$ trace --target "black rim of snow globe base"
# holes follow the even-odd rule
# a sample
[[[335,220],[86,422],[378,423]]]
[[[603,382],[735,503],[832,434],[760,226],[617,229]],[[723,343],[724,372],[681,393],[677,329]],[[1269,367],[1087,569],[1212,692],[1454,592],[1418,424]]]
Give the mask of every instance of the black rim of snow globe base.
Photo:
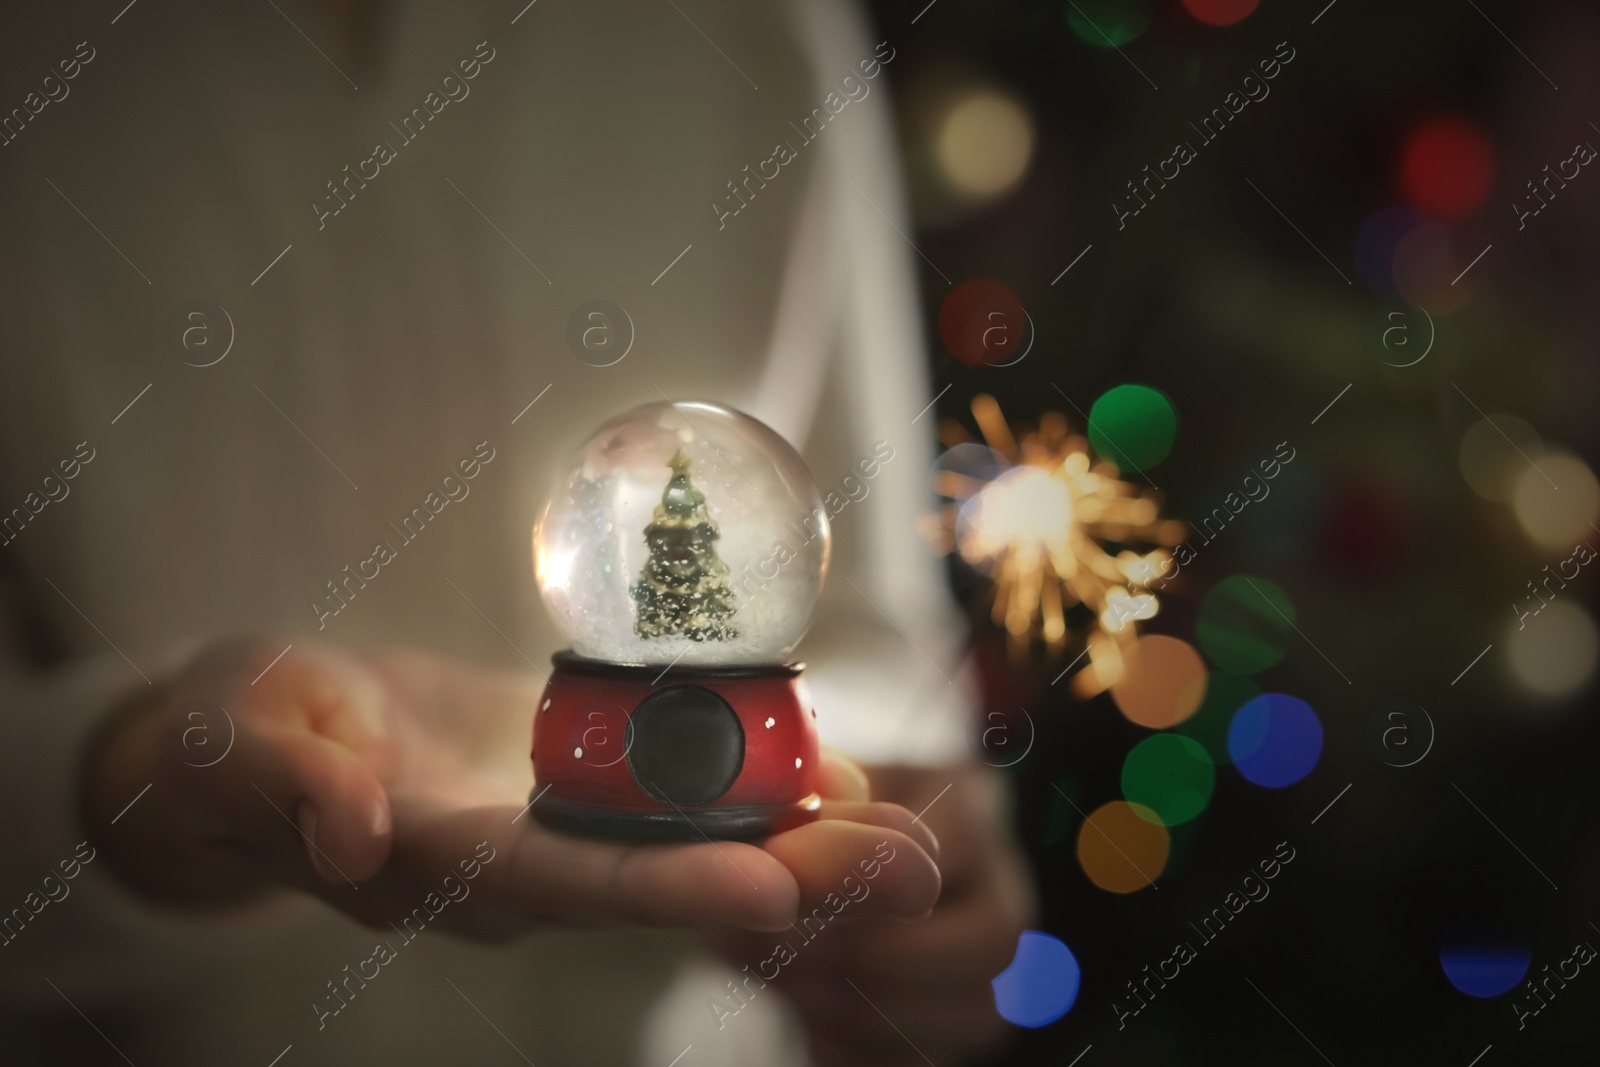
[[[543,826],[556,831],[589,837],[638,842],[689,842],[710,839],[749,840],[765,837],[815,817],[816,804],[802,801],[777,804],[748,805],[667,812],[624,811],[547,797],[532,804],[531,812]]]
[[[584,674],[653,680],[669,678],[686,680],[699,679],[733,679],[759,677],[797,677],[804,671],[804,664],[799,662],[768,664],[744,664],[717,666],[670,664],[666,666],[628,663],[617,663],[585,657],[568,650],[553,653],[552,662],[556,668]]]

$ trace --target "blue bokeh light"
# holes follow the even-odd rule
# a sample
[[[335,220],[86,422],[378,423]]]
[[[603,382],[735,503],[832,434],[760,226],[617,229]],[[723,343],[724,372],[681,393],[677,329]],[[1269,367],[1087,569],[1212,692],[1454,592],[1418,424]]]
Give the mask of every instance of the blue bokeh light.
[[[1354,258],[1359,272],[1370,289],[1379,296],[1387,298],[1396,295],[1396,288],[1392,275],[1392,260],[1398,243],[1416,226],[1423,221],[1423,217],[1413,209],[1401,205],[1381,210],[1367,219],[1359,228],[1354,247]]]
[[[1516,987],[1526,975],[1531,964],[1531,954],[1526,947],[1506,944],[1445,944],[1440,951],[1440,963],[1448,980],[1460,992],[1476,998],[1487,999],[1499,996]]]
[[[1002,1017],[1015,1025],[1031,1028],[1043,1027],[1053,1022],[1071,1009],[1078,995],[1081,979],[1080,967],[1073,953],[1060,939],[1042,932],[1029,930],[1020,935],[1015,955],[1010,965],[991,982],[997,1010]]]
[[[1323,728],[1314,710],[1301,699],[1279,693],[1266,693],[1247,702],[1234,715],[1228,734],[1228,749],[1235,766],[1246,779],[1257,785],[1272,788],[1285,787],[1301,780],[1315,768],[1323,746]]]

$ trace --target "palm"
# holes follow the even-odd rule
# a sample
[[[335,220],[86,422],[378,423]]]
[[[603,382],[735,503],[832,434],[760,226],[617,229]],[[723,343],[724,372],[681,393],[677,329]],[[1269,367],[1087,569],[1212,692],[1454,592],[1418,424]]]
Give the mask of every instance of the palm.
[[[393,802],[441,812],[476,807],[513,805],[512,814],[527,803],[532,780],[528,742],[542,682],[535,676],[483,671],[427,653],[407,649],[380,652],[372,660],[388,692],[385,713],[390,744],[381,776]]]
[[[900,807],[845,800],[828,801],[820,821],[755,844],[724,842],[678,845],[621,845],[553,833],[527,814],[532,778],[527,741],[541,690],[538,678],[486,672],[424,653],[381,653],[372,660],[386,688],[384,742],[373,759],[390,800],[394,829],[390,856],[376,876],[358,886],[326,878],[314,889],[329,902],[372,924],[383,925],[416,906],[483,841],[496,855],[473,885],[474,904],[446,907],[439,919],[465,935],[498,938],[553,921],[589,923],[619,921],[663,925],[783,928],[804,901],[820,900],[886,837],[912,857],[888,880],[883,907],[916,916],[929,908],[937,891],[937,874],[923,849],[932,840]]]

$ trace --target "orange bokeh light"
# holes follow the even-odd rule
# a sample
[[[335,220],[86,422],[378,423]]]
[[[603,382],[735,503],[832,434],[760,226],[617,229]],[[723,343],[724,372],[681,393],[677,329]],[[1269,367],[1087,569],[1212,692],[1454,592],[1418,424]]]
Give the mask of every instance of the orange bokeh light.
[[[1111,689],[1112,698],[1125,717],[1134,723],[1154,729],[1165,729],[1185,720],[1197,711],[1204,699],[1207,676],[1206,666],[1200,654],[1188,643],[1173,637],[1161,635],[1144,635],[1126,652],[1124,672]]]
[[[1164,869],[1170,851],[1170,838],[1158,815],[1147,807],[1123,801],[1112,801],[1092,812],[1080,828],[1077,841],[1077,855],[1084,872],[1095,885],[1107,891],[1126,894],[1153,885]]]

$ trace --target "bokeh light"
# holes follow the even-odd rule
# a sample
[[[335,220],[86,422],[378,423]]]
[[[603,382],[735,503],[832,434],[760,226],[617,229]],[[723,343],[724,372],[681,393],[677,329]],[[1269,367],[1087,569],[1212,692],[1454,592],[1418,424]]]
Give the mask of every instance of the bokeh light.
[[[977,489],[976,483],[987,483],[997,477],[1012,465],[998,450],[975,442],[964,442],[948,449],[939,456],[933,467],[936,491],[942,496],[954,499],[964,499]],[[967,492],[961,491],[963,487],[957,483],[963,480],[968,481]]]
[[[1446,943],[1440,949],[1440,964],[1448,980],[1459,991],[1475,998],[1488,999],[1502,995],[1520,984],[1528,972],[1532,955],[1525,945],[1470,943]]]
[[[1020,935],[1013,959],[1006,969],[991,981],[996,1008],[999,1014],[1014,1025],[1030,1028],[1046,1026],[1062,1016],[1074,1005],[1081,983],[1081,971],[1078,961],[1068,946],[1057,938],[1039,931],[1026,930]]]
[[[1205,697],[1198,711],[1177,727],[1178,732],[1194,739],[1204,746],[1214,763],[1221,764],[1231,763],[1227,740],[1234,713],[1247,702],[1260,695],[1261,689],[1248,677],[1224,671],[1212,671],[1207,676]]]
[[[1142,471],[1161,461],[1168,454],[1176,438],[1177,416],[1171,401],[1160,391],[1143,385],[1125,384],[1110,389],[1095,401],[1089,416],[1088,437],[1100,457],[1114,463],[1122,470]]]
[[[1165,635],[1143,635],[1125,653],[1123,674],[1111,688],[1112,698],[1125,717],[1137,724],[1156,729],[1167,728],[1187,719],[1201,706],[1206,686],[1206,667],[1198,652],[1185,641]]]
[[[1481,207],[1491,188],[1494,166],[1490,146],[1481,129],[1473,123],[1454,118],[1431,120],[1413,130],[1407,138],[1400,154],[1400,185],[1408,199],[1420,209],[1440,218],[1455,219],[1470,215]]]
[[[936,154],[944,177],[955,192],[972,200],[989,200],[1012,188],[1025,173],[1033,153],[1035,136],[1032,119],[1022,104],[1011,97],[989,89],[974,91],[958,102],[947,113],[936,137]]]
[[[1545,451],[1540,436],[1530,424],[1512,415],[1493,414],[1471,426],[1463,436],[1458,455],[1460,471],[1471,489],[1482,498],[1499,503],[1509,503],[1517,477],[1528,466],[1529,458]]]
[[[1281,788],[1298,782],[1314,769],[1320,757],[1323,743],[1323,728],[1314,711],[1302,700],[1285,694],[1266,693],[1251,700],[1237,711],[1229,730],[1228,745],[1233,764],[1248,781],[1269,788]]]
[[[1111,801],[1092,812],[1080,828],[1077,840],[1077,855],[1081,868],[1095,885],[1110,892],[1131,893],[1152,885],[1163,871],[1170,852],[1170,835],[1153,811],[1124,801]]]
[[[1259,0],[1183,0],[1184,6],[1196,20],[1214,26],[1228,26],[1238,23],[1255,11],[1259,4]]]
[[[1195,631],[1201,648],[1210,661],[1223,669],[1240,674],[1254,674],[1279,662],[1287,652],[1294,638],[1295,609],[1287,594],[1276,584],[1260,577],[1236,575],[1223,580],[1206,592],[1201,601]]]
[[[1551,698],[1567,696],[1579,691],[1593,678],[1600,653],[1600,633],[1593,618],[1584,608],[1569,600],[1557,600],[1542,607],[1536,616],[1512,621],[1505,641],[1509,665],[1516,680],[1534,693]],[[1525,601],[1523,610],[1541,603],[1536,597]]]
[[[1371,290],[1381,296],[1388,297],[1396,293],[1393,275],[1393,258],[1399,242],[1423,220],[1421,215],[1409,207],[1395,206],[1379,211],[1367,219],[1358,230],[1354,250],[1354,258],[1359,272]]]
[[[1065,6],[1066,22],[1073,33],[1084,42],[1100,48],[1119,47],[1136,38],[1148,28],[1151,19],[1148,0],[1075,0]]]
[[[1517,475],[1513,484],[1511,504],[1517,520],[1528,537],[1536,543],[1549,548],[1570,548],[1594,532],[1590,524],[1600,517],[1600,484],[1586,463],[1576,456],[1566,452],[1547,452],[1541,455],[1532,455]]]
[[[1198,816],[1209,803],[1215,784],[1215,766],[1202,745],[1188,737],[1173,733],[1162,733],[1147,738],[1132,749],[1124,760],[1121,776],[1121,785],[1125,798],[1139,807],[1152,811],[1162,824],[1169,827],[1180,825]]]
[[[1013,291],[1001,283],[989,279],[975,278],[961,283],[949,291],[941,302],[938,318],[938,329],[941,339],[952,356],[968,366],[1009,363],[1020,355],[1028,341],[1029,326],[1023,306]]]
[[[1425,308],[1432,316],[1447,315],[1465,308],[1471,296],[1471,278],[1455,283],[1468,263],[1458,260],[1447,229],[1435,222],[1423,221],[1403,236],[1396,246],[1391,271],[1395,286],[1402,297],[1414,306]]]

